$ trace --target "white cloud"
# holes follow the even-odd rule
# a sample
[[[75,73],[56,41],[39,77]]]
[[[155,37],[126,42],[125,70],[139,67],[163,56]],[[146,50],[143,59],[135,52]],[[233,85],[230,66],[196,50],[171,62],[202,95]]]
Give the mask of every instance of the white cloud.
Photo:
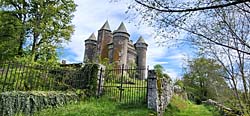
[[[117,4],[112,4],[106,1],[88,0],[83,0],[85,1],[79,0],[75,0],[76,4],[78,5],[77,10],[74,14],[75,14],[75,16],[73,20],[73,24],[75,25],[75,31],[69,43],[64,45],[66,49],[70,49],[72,53],[73,54],[77,56],[76,57],[72,59],[71,57],[61,58],[67,60],[70,62],[81,62],[83,61],[84,49],[84,40],[88,38],[93,31],[97,37],[97,31],[104,23],[107,19],[109,20],[111,28],[114,29],[118,27],[120,23],[123,19],[120,17],[115,16],[118,15],[122,15],[126,7],[117,7]],[[71,54],[67,54],[70,55],[72,55]]]
[[[110,3],[106,0],[74,0],[78,4],[77,11],[73,14],[75,14],[73,21],[74,26],[75,24],[75,32],[72,37],[71,42],[65,45],[65,48],[70,50],[75,57],[73,58],[69,56],[72,54],[66,54],[67,57],[63,58],[70,62],[82,62],[84,54],[84,40],[88,38],[93,31],[97,37],[97,31],[99,30],[106,20],[108,20],[111,28],[113,30],[117,29],[122,20],[125,22],[126,27],[130,34],[137,34],[135,35],[130,35],[137,38],[130,38],[136,41],[139,35],[143,36],[145,40],[149,45],[147,53],[147,64],[152,68],[156,64],[162,64],[168,70],[167,73],[172,77],[178,77],[179,70],[171,69],[167,66],[171,64],[167,59],[168,58],[171,60],[175,59],[175,61],[179,63],[176,67],[180,67],[185,57],[185,55],[183,55],[184,51],[180,51],[176,49],[170,49],[172,50],[176,50],[176,54],[169,54],[169,49],[165,47],[160,47],[156,44],[155,37],[155,32],[153,28],[146,25],[140,25],[140,27],[134,25],[138,24],[139,19],[135,19],[135,22],[130,22],[126,21],[126,16],[125,12],[127,9],[127,4],[119,3]]]
[[[178,74],[175,70],[167,68],[168,69],[165,69],[164,73],[166,73],[170,76],[172,80],[175,80],[180,78]]]

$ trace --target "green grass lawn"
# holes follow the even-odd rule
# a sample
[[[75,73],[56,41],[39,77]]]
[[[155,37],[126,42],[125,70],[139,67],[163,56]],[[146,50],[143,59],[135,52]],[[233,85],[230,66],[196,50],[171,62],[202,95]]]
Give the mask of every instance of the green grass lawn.
[[[177,96],[174,96],[171,101],[172,102],[168,105],[168,109],[166,109],[165,116],[220,116],[220,113],[214,108],[210,106],[202,105],[197,105],[189,101],[184,100],[181,98]]]
[[[110,100],[102,98],[100,99],[93,99],[86,101],[81,102],[76,104],[71,104],[64,107],[62,107],[55,109],[50,109],[44,110],[34,115],[36,116],[150,116],[148,115],[152,116],[156,115],[151,111],[147,109],[146,105],[133,105],[131,106],[119,104]]]
[[[156,116],[156,113],[152,111],[147,109],[147,106],[142,104],[136,105],[130,105],[120,104],[109,99],[101,98],[99,99],[91,99],[87,101],[83,101],[79,103],[74,104],[70,104],[63,107],[47,109],[42,111],[35,114],[35,116]],[[164,116],[219,116],[219,114],[216,110],[211,107],[206,106],[202,105],[196,105],[189,101],[182,100],[181,98],[175,96],[172,100],[170,105],[168,107]]]
[[[133,79],[134,84],[129,84],[123,83],[122,86],[122,92],[120,91],[121,87],[121,85],[120,83],[112,82],[104,83],[104,96],[108,98],[114,99],[114,100],[118,101],[125,103],[138,102],[142,103],[146,101],[147,83],[143,80]],[[121,101],[120,101],[120,97],[122,97]]]

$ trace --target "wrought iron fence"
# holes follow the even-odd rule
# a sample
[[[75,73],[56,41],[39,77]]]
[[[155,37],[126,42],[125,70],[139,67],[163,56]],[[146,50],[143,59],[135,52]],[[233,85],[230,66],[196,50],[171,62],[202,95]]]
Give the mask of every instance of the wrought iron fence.
[[[126,103],[130,104],[141,103],[146,102],[147,98],[147,81],[145,73],[146,73],[147,69],[139,69],[128,67],[126,67],[122,66],[121,68],[113,69],[106,69],[104,73],[104,85],[101,85],[101,88],[103,88],[103,96],[109,97],[109,98],[122,103]]]
[[[73,69],[69,69],[57,67],[44,66],[27,63],[21,62],[1,62],[0,65],[0,92],[9,91],[14,91],[12,90],[20,91],[41,90],[61,90],[78,89],[82,89],[86,88],[86,87],[84,83],[86,83],[88,78],[83,78],[83,75],[80,70]]]

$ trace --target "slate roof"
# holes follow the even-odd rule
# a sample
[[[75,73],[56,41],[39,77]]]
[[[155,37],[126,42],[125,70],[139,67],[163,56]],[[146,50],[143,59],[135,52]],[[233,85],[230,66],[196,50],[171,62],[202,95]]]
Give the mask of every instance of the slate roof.
[[[120,26],[118,28],[115,32],[121,32],[128,33],[126,28],[123,22],[121,22]]]
[[[97,40],[93,32],[87,40]]]
[[[110,30],[110,25],[109,27],[108,19],[103,26],[102,26],[100,30],[104,29],[105,30]]]
[[[140,36],[136,43],[146,43],[142,36]]]

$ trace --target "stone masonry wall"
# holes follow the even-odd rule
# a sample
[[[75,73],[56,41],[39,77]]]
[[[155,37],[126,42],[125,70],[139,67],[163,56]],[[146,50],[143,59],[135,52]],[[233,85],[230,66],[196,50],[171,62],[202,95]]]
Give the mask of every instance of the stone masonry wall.
[[[153,110],[156,111],[157,111],[158,107],[157,108],[158,100],[158,96],[157,85],[157,81],[156,72],[155,74],[154,70],[149,70],[148,75],[148,88],[147,86],[148,90],[148,99],[147,104],[148,102],[148,108]]]
[[[170,79],[164,78],[163,79],[159,79],[156,81],[158,81],[157,85],[158,83],[158,101],[159,99],[158,106],[158,111],[157,111],[159,115],[163,115],[164,112],[167,107],[167,106],[170,102],[171,99],[173,95],[173,87],[169,80]]]
[[[173,87],[169,80],[170,79],[165,78],[159,79],[158,80],[156,74],[154,70],[149,70],[148,79],[148,108],[153,110],[156,111],[158,116],[162,116],[173,95]]]

